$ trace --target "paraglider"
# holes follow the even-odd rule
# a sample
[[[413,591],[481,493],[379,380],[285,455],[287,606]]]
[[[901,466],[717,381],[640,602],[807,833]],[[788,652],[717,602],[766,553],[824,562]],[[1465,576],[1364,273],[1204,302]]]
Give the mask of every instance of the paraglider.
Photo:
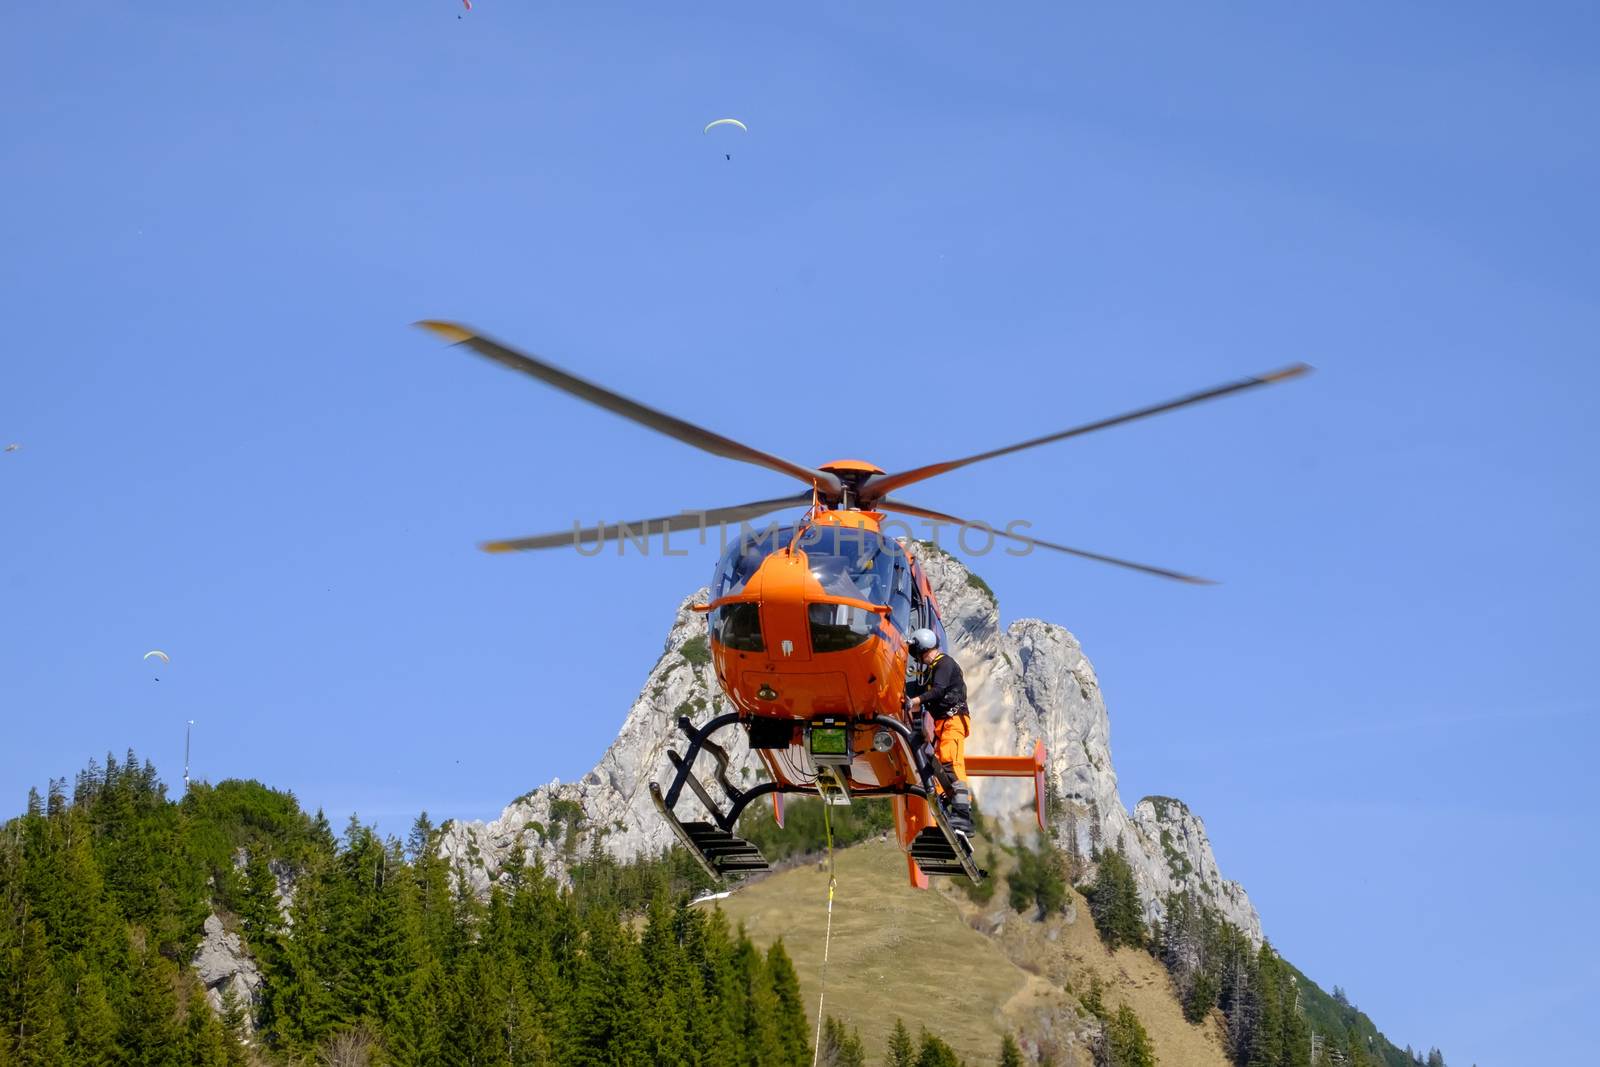
[[[724,125],[730,125],[735,127],[744,132],[748,132],[748,127],[740,120],[733,118],[720,118],[708,123],[704,128],[703,133],[708,134],[713,128]],[[731,159],[731,154],[725,154],[725,159]]]
[[[4,447],[4,452],[11,453],[19,451],[21,447],[20,443],[10,443]]]
[[[141,658],[147,662],[154,658],[159,660],[160,664],[170,664],[170,657],[163,651],[156,649],[148,652]],[[158,676],[153,679],[159,683],[160,679]]]

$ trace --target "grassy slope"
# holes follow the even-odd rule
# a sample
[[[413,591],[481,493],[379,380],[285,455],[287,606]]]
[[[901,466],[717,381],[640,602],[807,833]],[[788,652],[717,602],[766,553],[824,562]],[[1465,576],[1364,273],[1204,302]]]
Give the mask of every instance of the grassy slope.
[[[824,1011],[860,1029],[872,1063],[880,1058],[896,1018],[903,1018],[913,1033],[923,1024],[952,1044],[971,1066],[994,1063],[1004,1032],[1031,1036],[1057,1051],[1057,1067],[1089,1064],[1088,1051],[1075,1044],[1070,1032],[1081,1027],[1076,999],[1069,990],[1087,990],[1091,975],[1100,975],[1108,1008],[1130,1003],[1149,1031],[1161,1063],[1173,1067],[1227,1067],[1215,1026],[1192,1027],[1185,1022],[1162,967],[1146,954],[1124,949],[1113,955],[1102,948],[1081,898],[1075,898],[1075,914],[1038,923],[1007,910],[1003,893],[981,908],[939,879],[935,891],[917,892],[906,883],[904,857],[892,843],[873,841],[840,852]],[[827,873],[812,864],[761,879],[717,903],[735,924],[742,923],[756,942],[765,945],[781,937],[799,973],[810,1011],[815,1012],[827,914]]]

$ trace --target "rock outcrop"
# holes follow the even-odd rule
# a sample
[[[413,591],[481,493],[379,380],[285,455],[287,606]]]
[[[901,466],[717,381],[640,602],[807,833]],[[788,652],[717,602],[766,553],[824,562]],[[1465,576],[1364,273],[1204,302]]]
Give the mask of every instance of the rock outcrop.
[[[995,594],[958,560],[931,545],[915,546],[938,600],[951,648],[966,673],[976,750],[996,754],[1026,754],[1041,739],[1049,756],[1050,832],[1061,845],[1087,862],[1100,849],[1122,846],[1136,875],[1149,918],[1159,917],[1168,891],[1198,892],[1256,942],[1261,939],[1260,919],[1240,885],[1222,878],[1200,819],[1176,800],[1146,797],[1131,815],[1121,800],[1110,754],[1108,717],[1095,671],[1070,631],[1035,619],[1018,620],[1002,630]],[[552,782],[517,799],[493,822],[457,822],[447,825],[441,848],[479,890],[486,890],[514,849],[558,874],[596,845],[621,859],[659,851],[674,840],[649,799],[647,782],[665,777],[667,747],[679,742],[674,723],[683,714],[698,723],[727,708],[711,671],[704,616],[689,609],[707,595],[705,589],[682,601],[661,655],[615,740],[598,765],[577,783]],[[975,778],[973,789],[984,812],[1020,832],[1031,804],[1031,782]],[[732,764],[753,782],[755,771],[742,737],[731,730],[724,735]]]
[[[242,1023],[248,1033],[253,1031],[254,1014],[259,1002],[263,979],[254,961],[245,950],[238,935],[227,931],[218,915],[212,914],[205,919],[203,938],[190,962],[206,989],[206,996],[212,1007],[220,1015],[225,1015],[225,999],[230,992],[241,1013]]]

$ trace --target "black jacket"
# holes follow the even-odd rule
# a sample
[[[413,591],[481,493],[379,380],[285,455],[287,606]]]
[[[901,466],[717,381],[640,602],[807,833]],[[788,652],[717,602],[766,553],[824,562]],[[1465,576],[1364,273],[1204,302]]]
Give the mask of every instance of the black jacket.
[[[912,686],[910,695],[922,697],[922,707],[937,720],[967,713],[967,696],[963,673],[953,658],[942,653],[930,667],[924,669],[924,681]]]

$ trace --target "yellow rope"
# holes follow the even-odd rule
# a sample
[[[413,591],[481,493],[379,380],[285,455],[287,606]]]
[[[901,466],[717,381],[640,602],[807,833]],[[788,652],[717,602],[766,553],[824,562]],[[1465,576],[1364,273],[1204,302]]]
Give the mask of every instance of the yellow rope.
[[[831,937],[831,918],[836,885],[833,844],[831,834],[831,806],[823,796],[823,810],[829,874],[827,908],[827,920],[824,947],[824,954],[819,982],[819,995],[817,1013],[816,1034],[814,1044],[813,1067],[816,1067],[820,1053],[820,1041],[823,1023],[823,1003],[825,996],[825,987]]]

